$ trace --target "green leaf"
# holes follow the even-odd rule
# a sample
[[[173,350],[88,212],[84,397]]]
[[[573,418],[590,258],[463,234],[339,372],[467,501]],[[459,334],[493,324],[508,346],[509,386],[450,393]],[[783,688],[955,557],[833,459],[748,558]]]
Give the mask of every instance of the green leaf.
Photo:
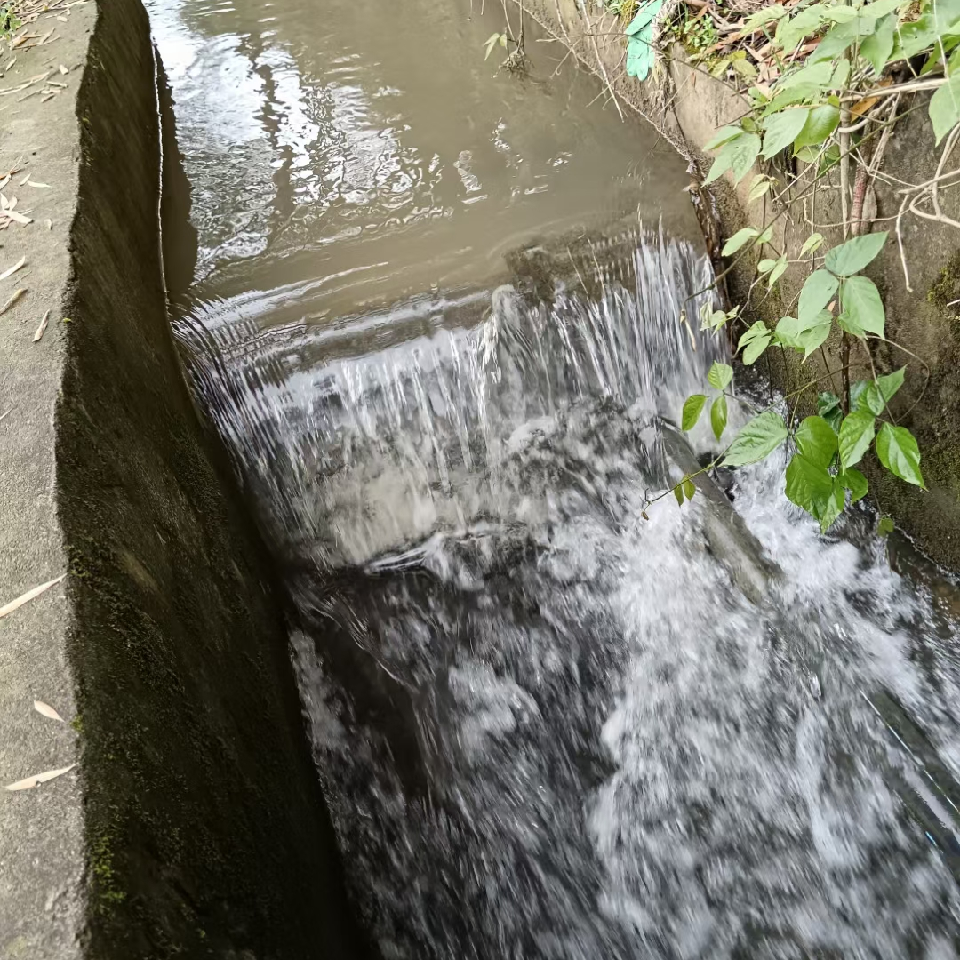
[[[696,487],[692,480],[688,477],[683,480],[682,483],[683,492],[687,500],[690,501],[693,499],[696,492]]]
[[[849,390],[850,400],[850,409],[854,411],[859,410],[861,398],[868,385],[868,381],[860,380],[852,383]]]
[[[906,367],[903,367],[898,370],[890,374],[877,378],[876,382],[885,401],[889,402],[898,391],[904,382]]]
[[[684,402],[682,416],[682,430],[687,431],[692,430],[697,423],[707,400],[706,395],[692,395]]]
[[[777,91],[771,101],[764,107],[763,114],[765,118],[779,113],[789,106],[806,101],[817,100],[823,95],[823,89],[819,86],[808,84],[803,84],[795,87]]]
[[[885,232],[870,234],[856,237],[830,250],[826,256],[826,267],[834,274],[841,277],[848,277],[865,268],[878,255],[889,235]]]
[[[733,374],[733,368],[729,365],[715,362],[708,373],[708,383],[716,389],[722,391],[729,385],[732,380]]]
[[[768,119],[765,124],[765,134],[763,142],[763,159],[769,159],[794,142],[795,138],[801,133],[811,112],[809,108],[801,107],[786,110]]]
[[[894,531],[895,527],[893,520],[889,517],[880,517],[877,527],[877,533],[883,537],[887,536]]]
[[[787,270],[788,264],[786,255],[782,255],[775,263],[770,273],[768,280],[768,289],[772,289],[775,284]]]
[[[839,450],[842,467],[846,469],[858,463],[868,448],[875,435],[875,417],[867,411],[856,411],[850,413],[844,418],[839,435]]]
[[[679,507],[683,505],[685,498],[683,487],[683,483],[681,482],[672,489]]]
[[[761,149],[761,139],[755,134],[741,132],[738,136],[725,143],[720,153],[712,166],[704,183],[708,185],[728,170],[734,175],[734,182],[738,183],[752,167]]]
[[[825,6],[823,14],[824,19],[839,24],[847,24],[858,16],[858,11],[851,6],[839,5]]]
[[[720,310],[709,311],[709,306],[707,306],[707,312],[702,315],[701,330],[711,329],[716,330],[720,328],[727,320],[727,315],[724,311]]]
[[[880,74],[890,57],[893,50],[895,33],[897,26],[897,18],[894,14],[885,17],[877,23],[875,31],[864,39],[860,47],[860,55],[870,63],[876,74]]]
[[[831,464],[838,451],[838,436],[832,426],[823,418],[819,416],[812,416],[804,419],[797,431],[795,437],[798,449],[805,459],[818,466],[827,469]]]
[[[757,267],[758,272],[762,275],[769,273],[776,265],[777,261],[771,258],[761,259]]]
[[[839,474],[840,481],[845,488],[851,492],[852,502],[856,502],[864,497],[868,491],[868,482],[866,478],[860,471],[855,468],[851,468],[843,471]]]
[[[725,429],[727,422],[727,401],[725,395],[720,395],[714,402],[711,408],[710,418],[713,431],[717,440],[719,441]]]
[[[851,24],[838,24],[831,28],[821,40],[817,47],[808,57],[808,62],[815,64],[835,62],[846,53],[847,49],[854,43],[857,37],[855,29],[851,29]]]
[[[838,144],[834,143],[828,146],[821,159],[820,164],[819,172],[822,176],[840,161],[840,149]]]
[[[846,87],[849,80],[852,68],[849,61],[845,59],[841,59],[836,64],[834,72],[828,85],[829,88],[835,90],[842,90]]]
[[[761,247],[770,242],[773,236],[773,226],[771,225],[764,230],[756,239],[753,244],[757,247]]]
[[[768,411],[760,414],[745,425],[738,434],[725,455],[723,463],[729,467],[742,466],[760,461],[770,454],[787,439],[788,432],[782,417],[774,411]]]
[[[878,20],[896,12],[902,7],[906,5],[906,0],[874,0],[874,2],[869,3],[860,8],[858,12],[862,18],[870,18]]]
[[[831,392],[826,391],[820,393],[818,399],[818,414],[828,422],[834,431],[839,431],[843,417],[840,398]]]
[[[877,438],[876,451],[881,462],[892,474],[907,482],[924,488],[924,481],[919,467],[920,455],[917,443],[910,431],[901,427],[895,427],[889,423],[884,423]]]
[[[743,23],[742,28],[745,31],[753,31],[771,22],[777,21],[786,15],[787,11],[781,4],[775,4],[756,11]]]
[[[823,88],[829,83],[834,71],[834,63],[813,63],[812,65],[808,64],[781,77],[776,86],[777,93],[799,87]]]
[[[832,477],[832,493],[819,508],[816,518],[819,522],[821,534],[825,533],[840,515],[843,511],[845,504],[845,495],[843,485],[837,477]]]
[[[839,286],[839,280],[826,269],[821,268],[815,271],[807,278],[801,291],[798,307],[798,319],[805,323],[811,322],[818,317],[833,297]]]
[[[832,323],[832,316],[829,311],[824,310],[811,321],[801,322],[798,318],[788,317],[781,318],[776,329],[777,338],[784,346],[803,351],[805,359],[823,344],[829,336]]]
[[[843,329],[862,339],[869,333],[874,334],[882,338],[884,334],[884,311],[883,304],[876,286],[869,278],[862,276],[853,276],[844,280],[841,295],[843,312],[838,318],[838,322]]]
[[[949,78],[948,82],[936,90],[929,104],[929,114],[933,127],[937,146],[960,120],[960,74],[955,74]]]
[[[885,406],[885,401],[878,385],[873,381],[866,381],[858,392],[855,401],[853,397],[853,388],[851,388],[851,410],[862,410],[876,416],[882,413]]]
[[[748,203],[751,203],[765,195],[771,188],[774,182],[771,178],[761,174],[755,178],[750,188],[748,196]]]
[[[759,235],[759,231],[750,227],[745,227],[735,233],[725,244],[722,251],[722,256],[728,256],[737,252],[748,242]]]
[[[809,35],[816,32],[822,24],[824,7],[820,4],[816,4],[802,10],[789,20],[784,18],[779,21],[776,37],[777,42],[781,44],[785,51],[791,51],[802,40]]]
[[[713,150],[717,149],[734,138],[740,136],[743,132],[742,128],[738,126],[728,125],[721,128],[705,145],[705,149]]]
[[[839,124],[839,109],[831,105],[824,105],[811,109],[805,124],[795,141],[795,150],[810,146],[819,146],[831,136]]]
[[[820,233],[814,233],[805,240],[801,248],[800,253],[801,257],[810,252],[816,252],[822,245],[825,239]]]
[[[742,360],[747,365],[751,365],[760,357],[772,340],[772,336],[770,332],[762,321],[757,321],[741,336],[738,346],[738,350],[743,350]]]
[[[794,455],[786,471],[786,495],[793,503],[805,510],[820,521],[821,529],[824,533],[843,509],[843,488],[824,468],[807,460],[804,456],[798,453]]]

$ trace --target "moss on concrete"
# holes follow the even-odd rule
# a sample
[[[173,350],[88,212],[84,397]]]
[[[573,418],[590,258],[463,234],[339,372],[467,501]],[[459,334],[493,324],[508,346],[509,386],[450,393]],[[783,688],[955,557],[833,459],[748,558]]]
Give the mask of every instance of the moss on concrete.
[[[960,298],[960,250],[957,250],[942,268],[937,279],[930,288],[926,297],[927,301],[942,312],[951,311],[956,315]]]

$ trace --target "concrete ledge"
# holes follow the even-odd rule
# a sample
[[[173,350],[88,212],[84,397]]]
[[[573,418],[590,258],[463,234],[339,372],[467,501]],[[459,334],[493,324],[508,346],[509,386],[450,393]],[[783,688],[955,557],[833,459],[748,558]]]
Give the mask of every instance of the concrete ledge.
[[[4,376],[0,398],[4,451],[0,473],[0,604],[69,569],[65,593],[60,585],[0,622],[0,777],[6,782],[81,759],[76,771],[34,790],[0,796],[0,957],[67,958],[363,956],[364,952],[343,893],[335,843],[304,732],[284,627],[257,541],[193,411],[171,338],[166,314],[159,235],[160,142],[155,63],[146,14],[138,0],[112,0],[74,9],[55,53],[85,67],[69,74],[68,94],[18,114],[0,142],[0,166],[38,146],[28,168],[38,180],[57,184],[31,226],[1,235],[0,265],[28,255],[30,292],[0,323]],[[80,733],[33,712],[33,697],[53,703]],[[36,320],[50,307],[50,327],[39,344],[31,340]],[[49,232],[38,223],[47,214],[55,221]]]

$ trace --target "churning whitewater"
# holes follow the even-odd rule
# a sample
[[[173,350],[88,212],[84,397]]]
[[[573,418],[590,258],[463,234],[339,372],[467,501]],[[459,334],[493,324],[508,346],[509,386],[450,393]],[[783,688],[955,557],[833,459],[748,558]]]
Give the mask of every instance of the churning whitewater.
[[[672,496],[647,506],[711,446],[705,433],[689,448],[674,427],[684,396],[699,390],[723,347],[695,329],[711,278],[709,264],[686,243],[636,229],[624,237],[527,247],[514,261],[509,285],[425,295],[324,324],[262,325],[257,318],[299,295],[295,288],[200,304],[178,326],[197,396],[228,444],[286,586],[301,693],[353,895],[385,958],[659,958],[954,957],[958,912],[952,770],[960,763],[958,663],[936,634],[952,628],[924,591],[893,574],[863,512],[826,538],[782,496],[783,459],[716,478],[680,511]]]

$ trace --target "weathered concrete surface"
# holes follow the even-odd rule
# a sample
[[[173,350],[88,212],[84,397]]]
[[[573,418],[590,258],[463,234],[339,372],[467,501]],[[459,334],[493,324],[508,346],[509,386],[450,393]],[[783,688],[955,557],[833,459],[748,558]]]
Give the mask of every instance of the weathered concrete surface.
[[[26,254],[29,269],[0,284],[0,303],[18,283],[30,293],[0,319],[0,414],[11,409],[0,425],[0,604],[69,569],[67,581],[0,621],[0,779],[5,783],[79,759],[78,769],[35,790],[0,795],[0,958],[95,958],[364,956],[341,886],[337,853],[303,728],[284,629],[255,540],[195,416],[173,348],[165,311],[158,224],[160,170],[155,66],[145,13],[138,0],[112,0],[74,8],[58,42],[22,54],[0,90],[41,72],[44,58],[69,67],[67,92],[48,101],[1,99],[0,175],[23,153],[29,165],[4,192],[37,222],[0,232],[0,272]],[[81,733],[33,712],[34,697],[52,703]],[[33,333],[47,308],[51,310],[48,332],[35,344]],[[27,171],[51,190],[15,186]]]
[[[37,96],[19,100],[28,91],[0,96],[0,178],[15,165],[24,168],[3,191],[8,200],[19,198],[17,210],[36,219],[33,224],[0,230],[0,274],[25,255],[28,266],[0,284],[0,306],[18,289],[28,290],[19,303],[0,317],[0,417],[0,496],[0,605],[67,571],[66,555],[57,514],[54,417],[66,352],[65,295],[69,270],[69,234],[77,197],[79,140],[74,106],[83,62],[95,15],[93,4],[72,9],[68,23],[42,19],[40,34],[56,25],[60,40],[19,54],[15,66],[0,79],[0,90],[7,90],[51,69],[67,90],[46,103]],[[82,796],[76,770],[35,790],[0,794],[0,958],[72,958],[78,956],[84,912]],[[63,767],[78,760],[78,736],[72,728],[41,717],[33,708],[34,698],[50,703],[69,721],[77,714],[66,645],[73,620],[64,582],[0,621],[0,787],[46,770]],[[46,310],[52,310],[47,333],[35,344],[33,336]],[[28,173],[50,190],[16,186]],[[58,73],[61,62],[71,70],[65,78]],[[13,56],[3,49],[0,66]]]
[[[880,261],[868,271],[880,288],[886,305],[888,336],[916,354],[922,363],[893,347],[877,346],[871,355],[880,374],[910,362],[911,374],[891,410],[918,436],[928,491],[921,491],[866,465],[873,496],[881,510],[891,514],[931,558],[960,569],[960,347],[960,312],[949,303],[960,298],[960,231],[907,216],[902,222],[912,289],[905,283],[896,244],[891,236]],[[611,14],[590,7],[587,12],[574,0],[524,0],[523,6],[571,49],[580,62],[599,76],[621,105],[635,109],[660,130],[703,176],[712,161],[703,148],[718,128],[743,116],[747,101],[718,81],[688,65],[679,46],[655,76],[642,84],[624,75],[623,25]],[[723,237],[747,225],[762,229],[775,220],[774,244],[794,258],[812,229],[798,215],[772,203],[773,191],[761,202],[748,205],[745,199],[753,176],[748,174],[736,189],[727,177],[717,182],[710,197]],[[921,183],[934,175],[939,157],[920,94],[900,110],[918,107],[896,126],[883,165],[886,172],[907,182]],[[766,297],[760,308],[744,316],[775,323],[799,291],[806,274],[792,266],[780,283],[780,296]],[[733,300],[741,303],[754,276],[754,262],[745,261],[725,279]],[[878,218],[896,217],[900,200],[893,188],[877,183]],[[786,391],[797,385],[798,367],[779,364],[774,356],[769,369],[775,383]],[[868,357],[854,352],[852,379],[871,376]],[[828,224],[840,221],[840,212],[829,208],[821,192],[817,219]],[[960,202],[946,194],[943,198],[944,213],[956,219],[960,214]],[[923,362],[932,372],[921,404],[913,407],[924,388]],[[841,366],[835,344],[827,345],[831,368]],[[831,244],[841,240],[840,231],[820,228]],[[825,372],[817,356],[804,369]],[[718,244],[708,236],[715,258]],[[772,164],[763,172],[778,175]],[[892,228],[889,220],[874,229]]]

